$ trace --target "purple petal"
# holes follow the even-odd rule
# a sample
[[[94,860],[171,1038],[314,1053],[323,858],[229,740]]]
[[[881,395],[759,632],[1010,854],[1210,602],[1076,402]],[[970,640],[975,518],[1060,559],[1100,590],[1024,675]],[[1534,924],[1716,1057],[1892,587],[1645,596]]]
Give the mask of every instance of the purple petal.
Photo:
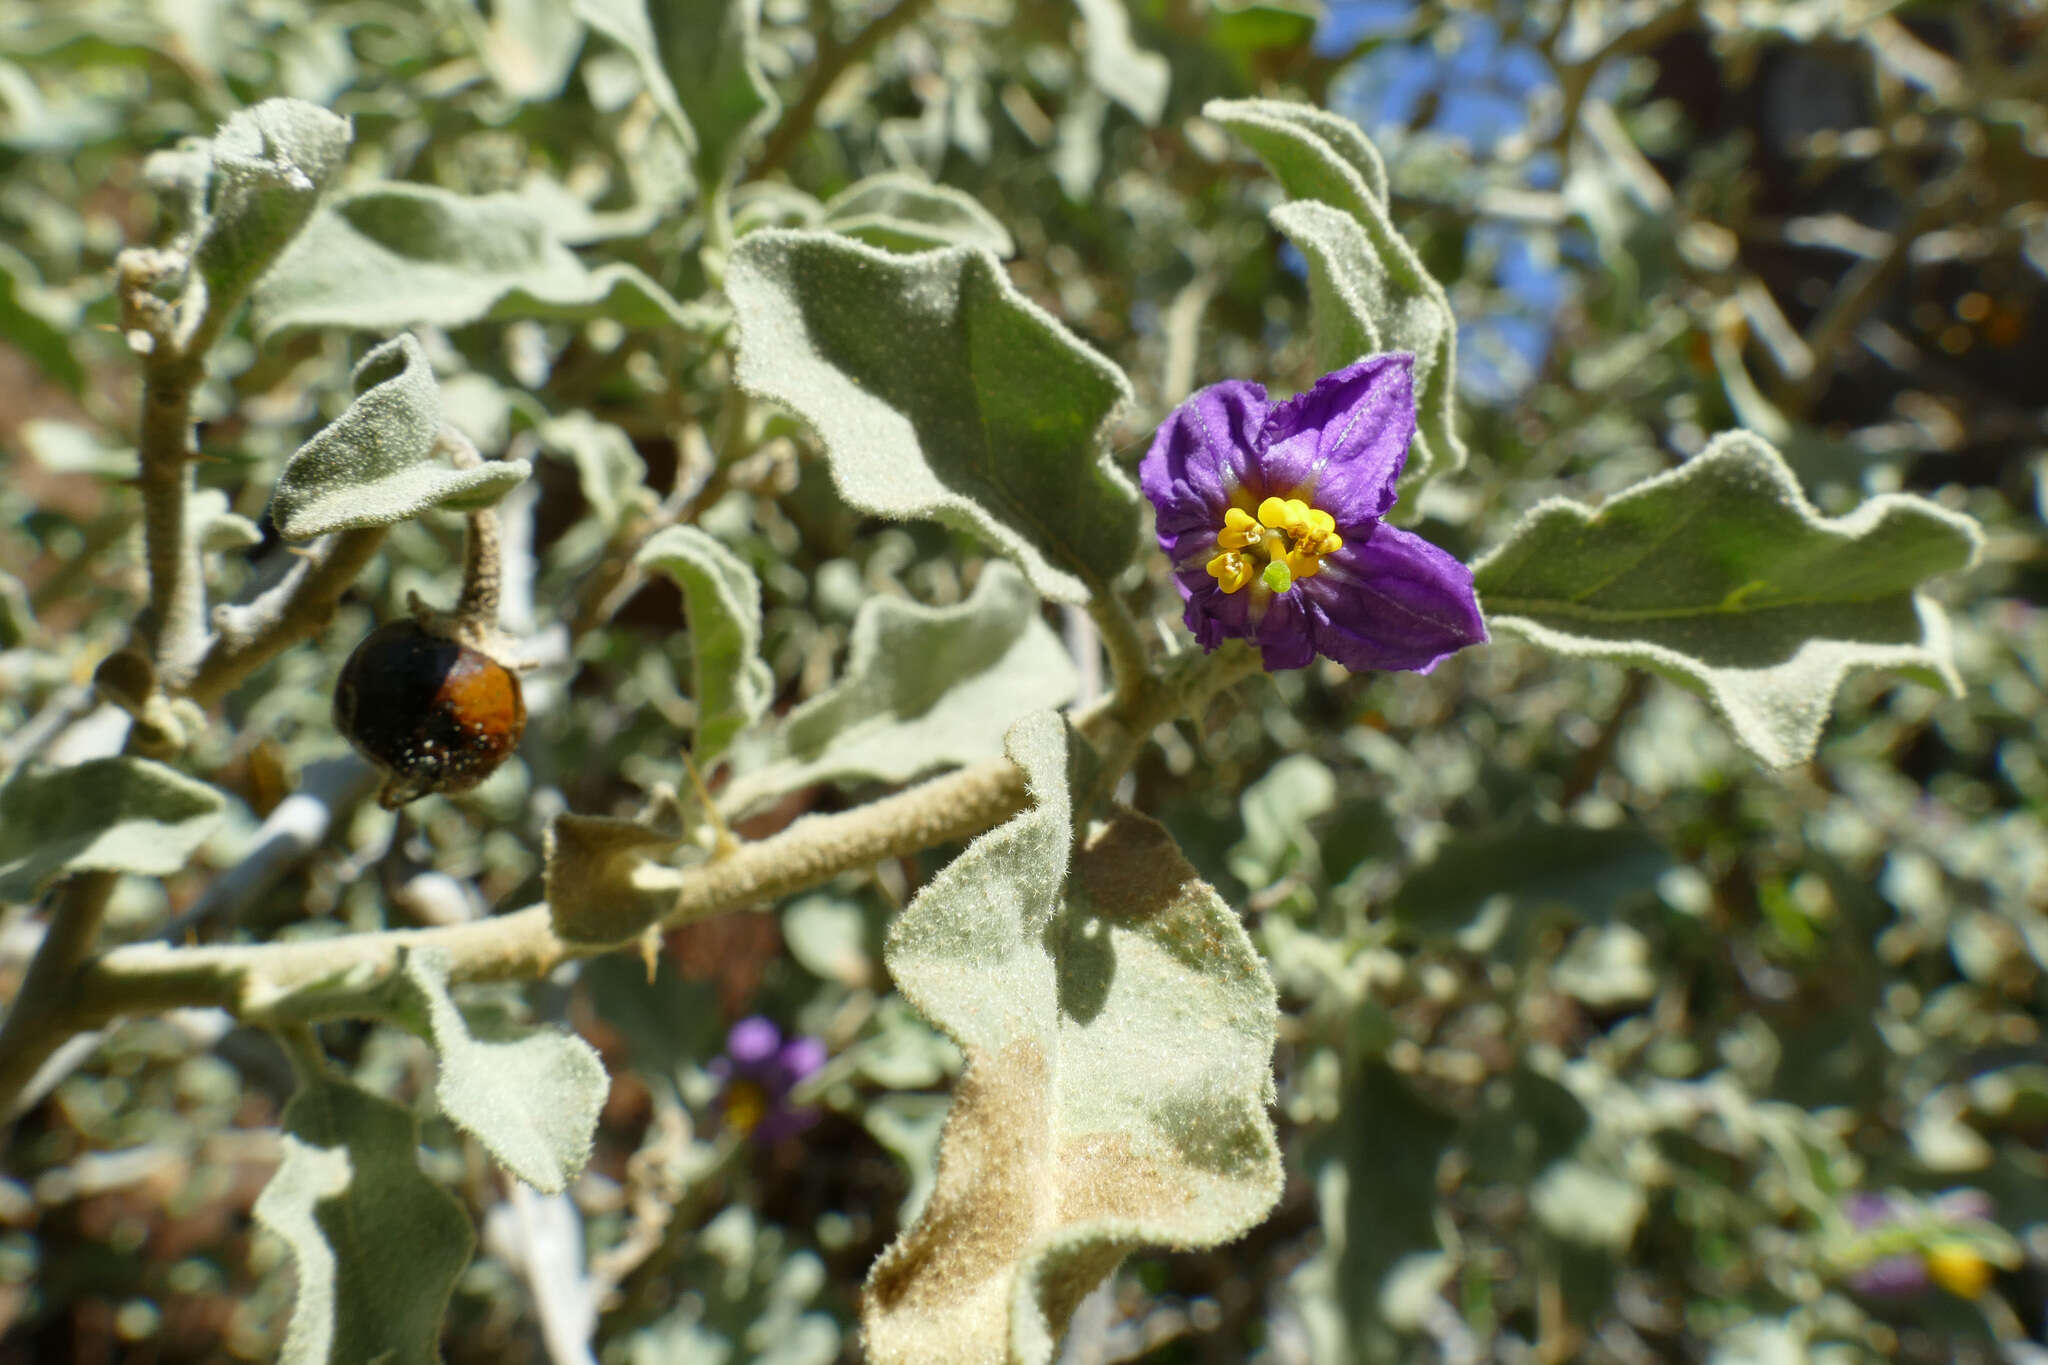
[[[734,1024],[728,1035],[726,1053],[740,1070],[750,1070],[758,1067],[773,1057],[782,1044],[779,1030],[773,1022],[762,1016],[749,1016]]]
[[[772,1146],[798,1135],[815,1125],[822,1116],[822,1111],[813,1107],[796,1107],[778,1104],[771,1107],[751,1134],[753,1141],[762,1146]]]
[[[1261,650],[1263,666],[1268,672],[1305,667],[1313,660],[1316,650],[1310,613],[1303,593],[1298,587],[1271,599],[1258,625],[1256,640]]]
[[[1918,1254],[1900,1253],[1879,1258],[1852,1273],[1849,1278],[1851,1288],[1866,1296],[1880,1298],[1902,1298],[1918,1294],[1927,1289],[1931,1281],[1922,1258]]]
[[[1886,1223],[1898,1221],[1899,1215],[1891,1200],[1882,1194],[1866,1191],[1862,1191],[1851,1196],[1844,1202],[1844,1210],[1853,1227],[1859,1230],[1869,1230]]]
[[[829,1052],[821,1039],[808,1035],[800,1035],[784,1043],[777,1057],[777,1064],[786,1085],[794,1085],[818,1071],[825,1063]]]
[[[1996,1214],[1996,1204],[1992,1197],[1984,1191],[1973,1188],[1958,1188],[1941,1194],[1932,1201],[1931,1207],[1938,1217],[1948,1222],[1992,1221]]]
[[[1488,638],[1476,600],[1470,570],[1450,554],[1413,533],[1381,523],[1363,543],[1352,543],[1323,562],[1323,571],[1295,591],[1310,598],[1315,649],[1354,671],[1404,669],[1425,673],[1450,653]]]
[[[1251,381],[1227,380],[1200,390],[1167,416],[1139,467],[1141,487],[1158,512],[1158,537],[1162,550],[1178,562],[1182,536],[1199,536],[1202,548],[1212,544],[1232,492],[1245,481],[1259,434],[1271,409],[1264,387]]]
[[[1416,424],[1411,354],[1395,353],[1370,357],[1322,377],[1310,390],[1274,407],[1265,422],[1260,470],[1264,495],[1300,496],[1331,515],[1344,538],[1362,537],[1396,501],[1395,482],[1405,462]]]
[[[1251,638],[1254,631],[1249,618],[1252,595],[1248,590],[1226,595],[1205,569],[1196,568],[1176,574],[1176,584],[1186,600],[1183,620],[1204,651],[1213,651],[1228,638]]]

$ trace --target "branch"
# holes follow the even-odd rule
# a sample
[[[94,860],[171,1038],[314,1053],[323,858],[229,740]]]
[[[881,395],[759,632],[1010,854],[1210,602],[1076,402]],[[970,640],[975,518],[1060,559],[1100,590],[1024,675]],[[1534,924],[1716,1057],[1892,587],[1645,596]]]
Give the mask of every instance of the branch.
[[[917,19],[930,4],[932,0],[899,0],[896,5],[843,44],[822,38],[817,63],[802,93],[778,124],[752,171],[753,178],[762,178],[772,169],[781,165],[813,128],[818,110],[834,85],[858,61],[871,54],[882,41]]]
[[[555,933],[548,905],[539,904],[509,915],[455,925],[350,935],[334,939],[263,945],[179,947],[154,942],[118,947],[84,964],[64,1009],[45,1017],[62,1024],[59,1036],[130,1014],[204,1005],[226,1009],[244,1022],[277,1025],[386,1013],[385,989],[396,979],[406,950],[432,947],[449,955],[452,983],[542,978],[566,961],[610,951],[617,946],[566,941]],[[1023,809],[1026,794],[1022,774],[1005,759],[956,772],[852,811],[802,819],[774,837],[740,847],[725,858],[688,870],[661,925],[670,929],[729,911],[762,907],[848,872],[984,832]],[[0,1057],[0,1103],[26,1076],[17,1052]]]
[[[384,542],[386,527],[372,527],[340,531],[323,538],[313,550],[303,555],[282,580],[248,604],[221,608],[216,615],[216,634],[182,691],[203,706],[214,706],[278,653],[319,633],[330,620],[337,603]]]

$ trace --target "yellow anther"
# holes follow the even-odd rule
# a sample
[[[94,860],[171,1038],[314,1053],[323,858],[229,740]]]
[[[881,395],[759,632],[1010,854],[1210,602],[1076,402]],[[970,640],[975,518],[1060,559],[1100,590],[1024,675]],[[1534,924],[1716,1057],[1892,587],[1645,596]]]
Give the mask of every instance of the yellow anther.
[[[1929,1275],[1938,1285],[1961,1298],[1974,1300],[1983,1294],[1993,1276],[1993,1266],[1970,1245],[1957,1241],[1942,1241],[1927,1249],[1924,1258]]]
[[[1207,572],[1216,579],[1224,594],[1233,594],[1247,586],[1255,575],[1255,571],[1250,561],[1243,555],[1227,550],[1210,559],[1206,566]]]
[[[1321,570],[1321,558],[1341,550],[1344,542],[1335,530],[1335,517],[1301,499],[1272,496],[1260,501],[1256,519],[1240,508],[1228,509],[1216,542],[1218,553],[1207,566],[1227,594],[1237,592],[1255,577],[1272,593],[1285,593],[1295,581],[1315,577]],[[1262,555],[1266,562],[1261,569],[1254,554],[1239,555],[1240,550]]]
[[[1286,551],[1280,558],[1286,565],[1293,579],[1302,579],[1312,577],[1319,573],[1321,567],[1319,555],[1311,550]]]
[[[1232,507],[1225,512],[1225,529],[1216,537],[1219,548],[1225,550],[1243,549],[1259,543],[1263,536],[1260,524],[1242,509]]]

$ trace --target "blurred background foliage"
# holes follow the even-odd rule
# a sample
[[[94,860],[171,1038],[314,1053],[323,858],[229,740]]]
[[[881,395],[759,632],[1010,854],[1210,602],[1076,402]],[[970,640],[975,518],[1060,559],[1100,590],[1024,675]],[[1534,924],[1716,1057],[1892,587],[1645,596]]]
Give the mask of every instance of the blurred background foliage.
[[[1849,679],[1817,758],[1790,772],[1759,772],[1692,695],[1661,681],[1501,642],[1420,677],[1305,669],[1158,736],[1135,791],[1247,921],[1283,992],[1278,1104],[1290,1182],[1271,1220],[1221,1252],[1137,1257],[1076,1316],[1068,1362],[2048,1360],[2048,780],[2045,504],[2048,500],[2048,10],[2037,0],[1499,0],[1230,0],[1016,0],[766,0],[761,57],[784,108],[733,191],[741,224],[796,221],[867,174],[904,169],[965,190],[1015,237],[1014,282],[1131,373],[1140,395],[1117,437],[1128,460],[1190,386],[1236,375],[1293,390],[1314,378],[1302,261],[1264,221],[1279,190],[1197,111],[1213,96],[1303,97],[1356,119],[1387,157],[1395,215],[1460,318],[1462,422],[1473,466],[1422,495],[1424,532],[1469,558],[1544,495],[1611,493],[1743,425],[1778,443],[1823,511],[1907,487],[1980,519],[1990,544],[1972,575],[1946,583],[1965,698],[1869,673]],[[465,918],[537,898],[541,832],[556,811],[627,812],[667,779],[692,714],[679,592],[616,563],[652,518],[697,520],[760,574],[779,707],[830,682],[862,599],[961,600],[979,552],[937,527],[869,523],[838,500],[791,419],[734,400],[716,346],[598,310],[421,329],[454,418],[486,449],[537,458],[536,478],[506,504],[514,625],[564,628],[574,663],[537,678],[521,756],[475,794],[384,813],[329,725],[327,693],[345,650],[413,588],[445,596],[461,546],[455,517],[402,523],[320,644],[289,652],[235,696],[192,760],[237,803],[197,867],[162,884],[124,882],[112,929],[226,940]],[[142,598],[131,442],[139,378],[116,327],[111,261],[157,221],[143,159],[271,94],[313,100],[355,121],[345,188],[388,179],[512,196],[586,260],[633,264],[679,301],[705,297],[686,161],[623,51],[544,1],[0,0],[0,768],[77,743],[91,676]],[[483,1238],[448,1319],[447,1359],[664,1362],[856,1360],[855,1287],[927,1185],[955,1053],[891,994],[878,951],[887,918],[942,860],[931,856],[671,936],[652,986],[637,962],[603,958],[504,1002],[578,1027],[614,1075],[591,1171],[563,1198],[512,1188],[443,1121],[429,1120],[430,1169],[470,1204]],[[251,1231],[290,1074],[272,1044],[196,1013],[119,1026],[12,1131],[0,1167],[0,1362],[266,1359],[278,1350],[291,1280],[280,1245]],[[203,486],[255,522],[283,458],[346,402],[348,365],[379,336],[303,329],[257,341],[246,324],[220,346],[200,403]],[[810,1126],[772,1143],[746,1139],[720,1083],[727,1026],[759,1013],[832,1054],[792,1092]],[[432,1089],[425,1045],[389,1030],[331,1026],[323,1038],[368,1087],[412,1101]],[[257,825],[296,791],[332,817],[302,857],[260,885],[234,881]],[[212,566],[222,596],[277,572],[281,546],[271,527]],[[0,996],[11,993],[34,937],[24,906],[0,917]],[[823,788],[756,818],[751,834],[847,798]]]

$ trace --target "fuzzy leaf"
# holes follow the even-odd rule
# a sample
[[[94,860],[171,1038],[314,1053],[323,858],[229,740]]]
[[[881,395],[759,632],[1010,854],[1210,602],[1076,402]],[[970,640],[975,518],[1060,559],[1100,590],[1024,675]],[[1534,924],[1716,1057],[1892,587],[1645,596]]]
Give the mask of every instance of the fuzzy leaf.
[[[262,339],[290,329],[328,326],[380,332],[412,326],[458,327],[485,320],[516,318],[609,318],[630,327],[704,329],[709,314],[680,305],[643,273],[622,263],[588,267],[554,235],[532,199],[515,193],[468,197],[430,186],[392,183],[344,196],[322,207],[255,291],[255,326]]]
[[[351,379],[358,396],[342,414],[292,455],[273,490],[270,513],[282,537],[300,541],[336,530],[392,524],[436,507],[460,511],[494,502],[528,476],[531,466],[524,460],[490,461],[470,470],[432,461],[442,420],[440,397],[429,362],[416,339],[408,334],[371,350],[356,367]]]
[[[476,1138],[509,1172],[546,1194],[562,1192],[587,1163],[599,1114],[609,1090],[609,1079],[595,1050],[579,1037],[553,1028],[525,1028],[498,1021],[472,1024],[456,1006],[448,990],[449,961],[440,950],[412,950],[405,955],[404,974],[422,998],[440,1066],[436,1097],[445,1115]]]
[[[544,885],[552,925],[559,936],[569,942],[614,945],[630,942],[674,904],[677,873],[658,859],[676,848],[682,837],[682,816],[672,791],[658,788],[640,820],[562,813],[551,823],[546,843]]]
[[[1064,728],[1054,715],[1038,712],[1013,725],[1006,744],[1027,775],[1036,805],[978,841],[928,884],[891,930],[887,965],[908,1000],[959,1043],[967,1060],[942,1137],[935,1187],[917,1222],[875,1263],[863,1304],[864,1337],[871,1361],[1048,1362],[1076,1304],[1132,1250],[1140,1246],[1209,1247],[1237,1236],[1266,1214],[1281,1189],[1279,1157],[1268,1115],[1276,1021],[1274,989],[1235,915],[1193,872],[1161,826],[1128,812],[1096,831],[1067,866],[1071,830]]]
[[[124,756],[94,759],[68,768],[18,768],[0,787],[0,902],[31,901],[50,880],[65,874],[96,871],[163,877],[180,871],[221,820],[226,805],[219,791],[152,760]]]
[[[683,590],[692,651],[693,697],[697,710],[693,755],[700,767],[707,767],[724,753],[736,735],[760,717],[774,697],[773,671],[758,656],[762,630],[760,585],[750,568],[719,541],[695,526],[671,527],[646,542],[635,562],[667,573]]]
[[[1042,595],[1079,603],[1128,564],[1138,544],[1137,492],[1107,456],[1102,435],[1110,416],[1131,394],[1124,375],[1018,293],[995,257],[968,247],[897,257],[831,233],[764,230],[743,238],[734,252],[726,284],[741,328],[736,375],[743,387],[789,406],[817,429],[841,494],[861,510],[896,519],[931,517],[982,536],[1018,562]]]
[[[1748,750],[1767,766],[1786,766],[1812,755],[1839,681],[1852,667],[1903,669],[1960,694],[1942,608],[1914,591],[1926,578],[1970,567],[1982,540],[1975,522],[1913,495],[1880,495],[1842,518],[1823,517],[1808,501],[1777,450],[1748,432],[1729,432],[1684,465],[1613,496],[1598,510],[1558,498],[1537,505],[1501,545],[1472,567],[1489,624],[1568,655],[1616,660],[1654,669],[1706,696]]]
[[[974,198],[952,187],[930,183],[919,176],[899,171],[880,173],[857,182],[827,202],[819,225],[879,247],[904,253],[951,246],[978,247],[1007,258],[1016,249],[1009,231]]]
[[[779,110],[779,103],[762,70],[759,58],[760,0],[577,0],[573,10],[583,21],[620,44],[637,63],[649,93],[689,149],[702,189],[724,183],[735,153]]]
[[[192,250],[193,260],[206,285],[210,311],[235,307],[313,215],[320,192],[341,167],[353,135],[349,121],[306,101],[269,99],[229,117],[208,145],[211,163],[201,223]]]
[[[1172,72],[1166,57],[1139,48],[1132,39],[1129,13],[1122,0],[1075,0],[1086,28],[1086,71],[1095,87],[1122,105],[1147,126],[1157,124],[1164,110]]]
[[[419,1171],[416,1122],[409,1111],[331,1074],[303,1079],[284,1112],[283,1160],[253,1206],[255,1219],[289,1243],[299,1284],[281,1357],[285,1365],[333,1365],[377,1360],[395,1365],[438,1365],[441,1318],[475,1241],[467,1215],[453,1196]]]
[[[1308,258],[1319,362],[1328,371],[1377,351],[1402,350],[1414,352],[1418,428],[1402,478],[1404,491],[1418,488],[1425,479],[1463,467],[1467,452],[1454,426],[1456,324],[1446,294],[1393,224],[1388,210],[1386,173],[1372,143],[1349,120],[1306,105],[1271,100],[1215,101],[1204,106],[1204,115],[1232,130],[1261,157],[1292,199],[1308,202],[1276,207],[1271,219]]]
[[[778,794],[821,782],[905,782],[941,767],[972,763],[999,753],[997,734],[1027,712],[1061,706],[1074,696],[1079,682],[1063,644],[1040,617],[1038,599],[1020,573],[1003,561],[991,561],[967,601],[939,609],[883,596],[864,602],[855,620],[846,670],[834,685],[791,711],[723,795],[723,808],[735,814]]]

